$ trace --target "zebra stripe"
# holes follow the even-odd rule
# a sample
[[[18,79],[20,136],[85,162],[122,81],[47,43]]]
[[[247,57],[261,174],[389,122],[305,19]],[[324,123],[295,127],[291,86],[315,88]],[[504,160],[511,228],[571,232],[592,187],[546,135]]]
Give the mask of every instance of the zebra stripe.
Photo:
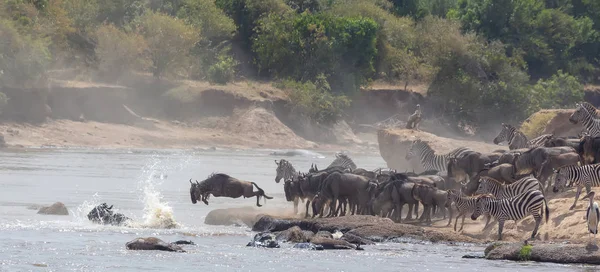
[[[274,162],[278,165],[276,171],[276,175],[275,179],[276,183],[279,183],[281,179],[287,180],[291,179],[296,181],[298,177],[298,173],[289,161],[282,159],[278,162],[276,161]]]
[[[570,122],[576,123],[581,122],[587,130],[588,135],[595,137],[600,135],[600,119],[598,119],[598,115],[595,107],[587,102],[580,103],[582,104],[577,104],[577,107],[575,111],[569,118]]]
[[[553,134],[544,134],[537,137],[529,141],[526,136],[520,131],[515,127],[509,124],[502,123],[502,129],[498,135],[493,141],[496,144],[506,141],[508,142],[510,150],[525,148],[531,148],[544,146],[549,139],[553,137]]]
[[[508,198],[519,195],[528,191],[535,190],[539,189],[543,191],[543,187],[540,182],[536,178],[530,177],[525,177],[520,179],[509,185],[505,185],[498,181],[492,178],[488,177],[481,177],[479,182],[479,186],[475,193],[476,194],[490,194],[494,195],[497,199],[501,199]]]
[[[339,153],[335,153],[336,159],[326,168],[336,167],[340,167],[347,168],[351,170],[355,170],[357,167],[355,163],[345,154]]]
[[[434,150],[430,147],[428,143],[421,140],[416,140],[412,142],[406,155],[406,160],[411,160],[414,156],[418,156],[422,167],[423,167],[424,171],[436,170],[444,175],[447,171],[448,159],[462,156],[464,153],[472,151],[468,148],[464,147],[460,147],[449,152],[441,155],[435,154]]]
[[[532,191],[528,191],[520,195],[502,199],[496,199],[489,195],[484,195],[479,197],[476,202],[476,207],[474,212],[471,217],[474,221],[482,214],[489,214],[497,220],[499,225],[498,230],[498,239],[502,241],[502,233],[504,224],[506,220],[512,220],[516,221],[522,219],[531,214],[535,218],[536,224],[531,236],[532,240],[536,235],[540,224],[542,220],[543,209],[545,205],[546,219],[547,224],[549,217],[549,211],[546,200],[542,192],[538,190],[534,190]]]
[[[562,167],[555,171],[556,175],[555,180],[555,184],[553,190],[555,193],[561,190],[567,185],[567,181],[572,181],[571,185],[577,187],[577,191],[575,196],[575,200],[573,204],[569,209],[574,209],[576,205],[580,195],[583,187],[585,187],[588,194],[591,190],[591,187],[600,187],[600,164],[592,164],[590,165],[582,165],[584,166],[571,165]]]
[[[448,190],[448,202],[450,205],[453,201],[455,204],[455,206],[458,212],[455,222],[454,226],[454,230],[456,231],[457,225],[458,220],[461,215],[462,217],[462,221],[460,231],[463,230],[465,217],[467,213],[474,213],[475,209],[477,197],[471,196],[465,196],[459,193],[454,190]],[[452,220],[452,216],[449,219],[448,225],[450,225]]]

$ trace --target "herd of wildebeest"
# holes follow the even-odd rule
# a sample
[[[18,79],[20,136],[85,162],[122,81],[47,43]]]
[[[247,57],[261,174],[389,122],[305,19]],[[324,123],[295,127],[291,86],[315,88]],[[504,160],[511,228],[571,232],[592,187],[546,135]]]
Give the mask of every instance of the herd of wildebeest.
[[[458,219],[462,216],[461,231],[466,215],[471,215],[471,219],[475,220],[482,215],[487,219],[485,229],[493,217],[498,223],[498,239],[502,239],[503,224],[507,220],[520,220],[532,214],[536,222],[531,238],[535,237],[544,214],[547,222],[550,215],[547,202],[550,197],[550,186],[554,194],[568,187],[576,187],[577,191],[571,210],[575,207],[583,186],[592,198],[591,187],[600,187],[600,117],[596,116],[596,108],[586,102],[579,104],[569,119],[574,124],[581,123],[584,127],[582,134],[575,137],[557,137],[552,134],[546,134],[530,140],[516,128],[507,124],[502,124],[502,130],[494,140],[495,145],[506,141],[510,150],[497,150],[491,153],[480,152],[466,147],[457,148],[445,154],[437,154],[427,142],[418,139],[412,142],[406,153],[406,160],[415,159],[419,161],[425,173],[401,172],[391,169],[380,169],[369,170],[358,168],[347,154],[337,154],[335,159],[326,169],[319,169],[313,164],[307,172],[298,172],[287,159],[276,160],[276,182],[283,180],[286,200],[294,203],[294,212],[298,213],[299,201],[306,202],[305,216],[343,216],[349,214],[376,215],[389,218],[397,222],[411,221],[414,214],[416,223],[431,224],[433,217],[449,218],[448,226],[456,214],[454,226],[456,231]],[[209,195],[231,197],[257,197],[257,207],[261,197],[271,199],[255,183],[236,179],[225,174],[212,174],[207,180],[191,182],[190,194],[193,203],[201,201],[208,204]],[[404,205],[408,205],[408,211],[402,219]],[[423,208],[422,213],[418,213],[420,204]]]

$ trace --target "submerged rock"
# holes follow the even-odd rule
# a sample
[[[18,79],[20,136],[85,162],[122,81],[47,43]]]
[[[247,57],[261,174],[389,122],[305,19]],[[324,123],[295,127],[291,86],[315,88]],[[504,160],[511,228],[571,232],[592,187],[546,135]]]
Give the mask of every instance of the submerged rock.
[[[120,213],[114,213],[112,210],[113,206],[108,206],[105,202],[93,208],[90,212],[89,212],[87,216],[89,220],[95,223],[109,225],[121,225],[125,224],[125,222],[131,219]]]
[[[167,243],[158,238],[152,237],[145,238],[137,238],[127,243],[126,244],[126,248],[130,250],[156,250],[176,252],[186,252],[181,247],[173,243]]]
[[[57,202],[47,207],[41,207],[37,213],[39,214],[56,215],[69,215],[68,211],[65,205],[61,202]]]
[[[548,262],[566,264],[575,263],[600,265],[600,251],[597,246],[586,244],[555,244],[541,243],[537,244],[509,243],[495,243],[493,247],[487,247],[485,259],[496,260],[529,261]]]
[[[260,247],[273,248],[280,248],[280,246],[276,240],[276,236],[274,234],[268,233],[259,233],[254,236],[253,240],[249,242],[246,246]]]
[[[301,249],[316,250],[324,250],[323,246],[320,245],[316,245],[312,243],[306,242],[304,243],[298,243],[293,246],[293,248]]]

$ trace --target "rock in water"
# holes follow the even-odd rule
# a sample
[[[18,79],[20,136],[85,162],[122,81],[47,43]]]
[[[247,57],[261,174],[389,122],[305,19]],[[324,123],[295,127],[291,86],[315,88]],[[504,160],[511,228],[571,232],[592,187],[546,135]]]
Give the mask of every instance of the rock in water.
[[[38,214],[58,215],[69,215],[68,211],[65,205],[61,202],[57,202],[48,207],[43,207],[39,209]]]
[[[145,238],[137,238],[127,243],[126,244],[126,248],[130,250],[156,250],[176,252],[186,252],[181,247],[173,243],[167,243],[157,238],[153,237],[149,237]]]
[[[301,249],[318,250],[322,250],[324,249],[323,246],[319,245],[316,245],[311,243],[305,242],[307,243],[299,243],[295,244],[293,248]]]
[[[275,235],[270,233],[259,233],[254,236],[254,237],[252,241],[247,244],[247,246],[259,247],[274,248],[280,248],[280,245],[277,243]]]

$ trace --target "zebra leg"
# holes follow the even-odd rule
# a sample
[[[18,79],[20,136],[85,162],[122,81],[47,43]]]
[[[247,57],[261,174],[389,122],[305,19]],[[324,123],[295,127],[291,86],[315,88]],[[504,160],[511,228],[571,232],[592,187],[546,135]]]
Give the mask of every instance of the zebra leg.
[[[532,233],[531,239],[533,240],[537,234],[538,229],[540,224],[542,220],[542,218],[540,214],[535,213],[534,216],[533,214],[536,223],[534,229]]]
[[[502,240],[502,235],[504,224],[504,220],[500,219],[498,219],[499,226],[498,229],[498,240]]]
[[[459,232],[463,230],[464,226],[465,216],[466,218],[466,213],[463,213],[462,217],[461,228],[460,227]],[[455,224],[455,230],[456,228],[456,222]],[[457,222],[458,220],[458,216],[456,221]]]
[[[578,185],[577,190],[574,203],[573,204],[569,209],[569,210],[573,210],[575,207],[577,203],[578,199],[580,196],[582,189],[582,188],[583,187],[579,186]]]

